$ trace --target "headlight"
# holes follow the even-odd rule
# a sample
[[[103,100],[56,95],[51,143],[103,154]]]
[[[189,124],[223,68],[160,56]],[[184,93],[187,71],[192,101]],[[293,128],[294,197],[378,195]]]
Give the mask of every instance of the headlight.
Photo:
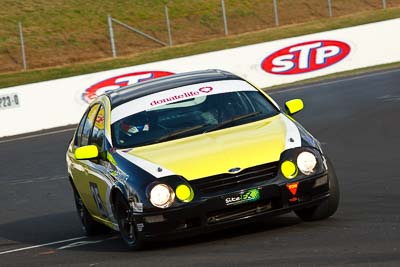
[[[304,151],[299,154],[297,158],[297,165],[299,169],[303,174],[307,175],[311,175],[315,170],[315,168],[317,164],[317,160],[314,154],[310,152]]]
[[[161,208],[167,208],[171,206],[175,198],[175,195],[173,191],[168,185],[164,184],[157,184],[151,189],[150,194],[150,202],[155,206]]]

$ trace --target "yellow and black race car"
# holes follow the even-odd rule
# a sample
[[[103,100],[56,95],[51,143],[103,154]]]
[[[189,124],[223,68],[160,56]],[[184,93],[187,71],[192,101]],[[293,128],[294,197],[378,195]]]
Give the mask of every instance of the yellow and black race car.
[[[290,116],[303,108],[303,102],[298,99],[287,101],[284,111],[265,93],[244,80],[228,72],[217,70],[209,70],[173,75],[144,82],[106,93],[91,103],[78,126],[67,152],[68,172],[74,192],[78,213],[88,235],[96,234],[110,228],[118,230],[126,244],[133,249],[138,249],[147,241],[199,233],[246,222],[260,218],[294,211],[300,218],[307,221],[327,218],[336,212],[339,201],[339,186],[332,165],[322,152],[319,142]]]

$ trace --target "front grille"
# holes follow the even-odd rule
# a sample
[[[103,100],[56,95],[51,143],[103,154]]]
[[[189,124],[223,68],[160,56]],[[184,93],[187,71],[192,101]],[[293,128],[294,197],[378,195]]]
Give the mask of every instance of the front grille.
[[[220,210],[212,212],[207,214],[207,223],[210,224],[233,220],[250,216],[258,214],[273,209],[272,201],[262,203],[252,203],[230,207]]]
[[[226,189],[262,182],[274,178],[277,174],[279,164],[277,162],[273,162],[248,168],[236,174],[221,174],[200,179],[191,181],[191,185],[198,189],[204,194],[211,193],[222,190],[228,190]]]
[[[206,214],[207,218],[207,223],[211,224],[234,220],[243,218],[247,218],[258,214],[275,210],[283,208],[281,197],[279,195],[278,197],[274,197],[264,200],[246,204],[229,206],[222,209],[210,212]]]

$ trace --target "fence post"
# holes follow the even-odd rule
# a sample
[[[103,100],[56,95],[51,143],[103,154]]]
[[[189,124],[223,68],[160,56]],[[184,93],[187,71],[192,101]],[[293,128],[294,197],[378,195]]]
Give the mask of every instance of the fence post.
[[[279,25],[278,7],[277,0],[273,0],[274,15],[275,21],[275,26],[278,27]]]
[[[386,0],[382,0],[382,4],[384,10],[385,9],[387,8],[387,1]]]
[[[145,33],[118,20],[114,18],[111,18],[112,22],[116,23],[125,28],[138,34],[143,36],[147,38],[164,46],[168,46],[168,44],[150,35]]]
[[[332,17],[332,0],[328,0],[328,11],[329,17]]]
[[[167,30],[168,34],[169,46],[172,46],[172,38],[170,25],[169,14],[168,6],[166,4],[165,6],[165,10],[166,22]]]
[[[224,0],[221,0],[222,16],[223,14],[224,29],[225,35],[228,35],[229,34],[228,29],[227,19],[226,15],[225,4]]]
[[[117,53],[115,44],[114,35],[112,24],[112,18],[109,14],[107,18],[108,20],[108,24],[110,40],[112,52],[113,59],[117,57]]]
[[[22,24],[20,21],[18,25],[19,27],[19,33],[20,39],[21,53],[22,57],[23,69],[25,71],[27,70],[27,66],[25,50],[24,39],[23,33]]]

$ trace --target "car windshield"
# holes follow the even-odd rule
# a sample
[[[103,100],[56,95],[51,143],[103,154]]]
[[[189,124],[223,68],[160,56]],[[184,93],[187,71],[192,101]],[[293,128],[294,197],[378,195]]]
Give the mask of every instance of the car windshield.
[[[115,148],[130,148],[152,144],[205,133],[215,131],[248,123],[264,119],[275,115],[279,112],[275,106],[261,93],[257,89],[239,91],[235,90],[221,90],[221,93],[210,93],[206,91],[213,87],[200,87],[198,95],[189,90],[190,93],[185,93],[168,98],[163,98],[149,102],[149,108],[139,111],[137,110],[147,99],[140,102],[132,103],[115,111],[114,122],[112,122],[112,136]],[[184,100],[176,101],[176,96],[183,96]],[[134,110],[131,114],[127,114],[129,110]],[[119,113],[125,113],[120,116]],[[249,88],[251,86],[246,83]]]

